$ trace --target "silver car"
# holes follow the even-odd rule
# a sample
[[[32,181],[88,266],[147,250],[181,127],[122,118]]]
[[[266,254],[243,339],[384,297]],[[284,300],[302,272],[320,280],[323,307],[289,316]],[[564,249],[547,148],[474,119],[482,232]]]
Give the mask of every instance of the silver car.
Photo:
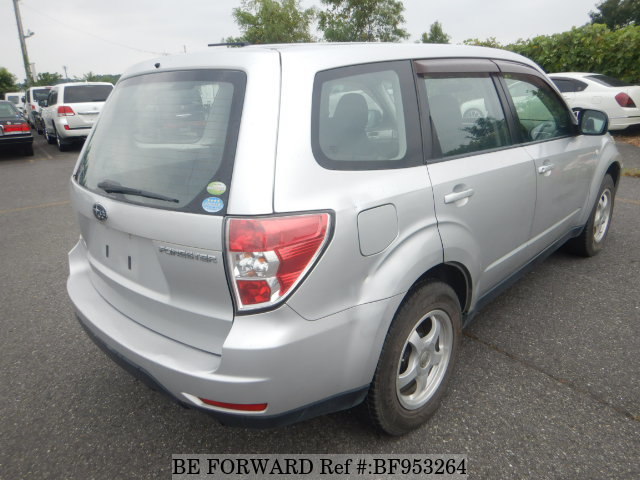
[[[62,84],[52,87],[46,100],[40,101],[43,132],[48,143],[51,144],[56,143],[60,151],[65,151],[74,142],[84,141],[87,137],[97,118],[107,98],[113,89],[113,84],[104,82],[77,82]]]
[[[461,332],[482,306],[532,265],[563,245],[583,256],[595,255],[603,246],[609,229],[621,166],[602,111],[584,110],[575,117],[546,75],[530,60],[506,51],[466,46],[355,44],[216,47],[205,53],[167,57],[133,66],[120,80],[82,151],[71,180],[71,197],[82,235],[70,255],[68,291],[82,326],[93,340],[121,365],[182,404],[207,411],[228,425],[277,426],[366,403],[373,423],[388,434],[403,434],[429,419],[443,398],[460,346]],[[462,119],[462,105],[472,101],[482,105],[482,115]]]

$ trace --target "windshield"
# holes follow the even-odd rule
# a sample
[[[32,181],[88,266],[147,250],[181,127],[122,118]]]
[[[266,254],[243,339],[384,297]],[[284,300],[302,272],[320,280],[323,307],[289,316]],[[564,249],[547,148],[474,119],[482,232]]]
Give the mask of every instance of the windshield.
[[[148,74],[122,80],[109,98],[80,161],[76,177],[79,184],[97,193],[127,202],[160,208],[201,213],[224,214],[228,197],[246,77],[241,71],[199,70]],[[169,197],[172,201],[168,202],[160,197]],[[140,190],[151,196],[141,196]]]
[[[104,102],[107,98],[113,89],[113,85],[82,85],[78,86],[68,86],[64,88],[64,103],[76,103],[99,102]]]
[[[619,87],[632,86],[632,84],[622,81],[613,77],[608,76],[599,74],[595,75],[590,75],[586,77],[597,82],[605,86],[612,87]]]

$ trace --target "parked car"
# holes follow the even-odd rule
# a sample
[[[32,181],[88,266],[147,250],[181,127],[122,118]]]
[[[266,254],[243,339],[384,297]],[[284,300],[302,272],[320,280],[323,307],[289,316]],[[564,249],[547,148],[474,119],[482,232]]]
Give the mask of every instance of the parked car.
[[[29,126],[22,114],[11,101],[0,101],[0,149],[11,148],[20,148],[24,155],[31,156],[34,154],[33,147],[33,137]]]
[[[47,98],[49,90],[54,87],[48,86],[40,86],[38,87],[32,87],[27,89],[25,96],[23,100],[25,107],[25,116],[29,124],[40,133],[42,133],[40,119],[41,109],[39,102]]]
[[[587,73],[566,72],[564,73],[553,73],[549,75],[571,108],[581,108],[598,109],[606,112],[609,118],[609,130],[621,130],[633,125],[640,125],[640,86],[630,84],[609,76],[593,73]]]
[[[461,330],[488,301],[536,263],[563,245],[586,257],[601,251],[609,230],[621,166],[603,111],[583,110],[575,117],[541,69],[527,58],[502,50],[463,46],[415,44],[313,45],[217,47],[206,53],[165,57],[136,65],[122,76],[83,148],[71,179],[71,196],[82,236],[69,255],[70,271],[67,287],[79,321],[93,340],[118,363],[183,405],[208,411],[227,425],[278,426],[366,402],[373,423],[388,434],[401,434],[419,426],[434,413],[444,394],[460,349]],[[471,124],[462,119],[461,104],[481,97],[485,115]],[[508,86],[516,85],[521,98],[516,101]]]
[[[60,151],[65,151],[73,142],[84,141],[92,128],[107,98],[113,89],[113,84],[104,82],[83,82],[61,84],[53,87],[50,91],[47,99],[41,102],[43,131],[48,144],[56,143]]]
[[[24,98],[25,92],[8,92],[4,94],[4,99],[13,103],[20,112],[24,112]]]

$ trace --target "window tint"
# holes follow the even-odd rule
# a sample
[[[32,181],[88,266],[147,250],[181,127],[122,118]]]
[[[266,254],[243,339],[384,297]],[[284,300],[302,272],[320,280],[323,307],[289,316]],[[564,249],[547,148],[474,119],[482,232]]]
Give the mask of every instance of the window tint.
[[[106,194],[97,184],[104,182],[148,191],[169,197],[178,201],[170,202],[137,196],[119,195],[120,200],[156,207],[202,213],[201,202],[212,195],[205,190],[209,183],[215,181],[230,185],[246,77],[244,73],[233,71],[201,70],[158,73],[129,78],[120,82],[102,112],[80,162],[76,178],[80,184],[100,194]],[[219,196],[220,205],[226,205],[229,193],[229,188]],[[220,208],[218,215],[224,214],[225,210]]]
[[[41,100],[43,100],[47,99],[48,95],[49,95],[50,89],[38,89],[32,91],[33,98],[33,102],[37,103]]]
[[[612,87],[619,87],[632,86],[632,84],[622,81],[616,78],[604,75],[598,74],[593,75],[589,75],[586,77],[599,83],[605,86]]]
[[[55,105],[57,102],[57,91],[53,90],[50,93],[48,98],[47,101],[48,106]]]
[[[82,85],[78,86],[69,86],[64,88],[64,103],[76,103],[99,102],[105,101],[111,92],[113,88],[111,85]]]
[[[314,153],[319,163],[327,168],[340,169],[374,169],[402,167],[422,162],[419,148],[415,148],[419,134],[417,107],[409,62],[391,62],[387,63],[350,67],[317,73],[315,81],[312,132],[312,140]]]
[[[517,117],[522,137],[525,142],[536,141],[542,141],[573,134],[572,115],[554,91],[540,78],[528,75],[505,73],[505,79],[508,91],[516,109]]]
[[[552,80],[561,92],[566,93],[579,92],[584,90],[588,86],[583,82],[571,79],[566,79],[552,78]]]
[[[7,95],[7,100],[11,102],[16,105],[19,103],[19,96],[13,95],[9,95],[8,97]]]
[[[14,116],[18,114],[18,112],[15,107],[11,103],[5,102],[0,102],[0,116],[5,117],[9,117]]]
[[[431,120],[440,148],[443,157],[472,153],[511,145],[511,141],[502,107],[492,79],[488,74],[433,74],[424,77]]]

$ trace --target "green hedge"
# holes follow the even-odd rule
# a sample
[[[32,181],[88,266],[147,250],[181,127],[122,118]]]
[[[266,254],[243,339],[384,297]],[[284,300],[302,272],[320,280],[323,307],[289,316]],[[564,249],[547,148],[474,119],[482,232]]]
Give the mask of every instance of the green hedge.
[[[496,45],[495,39],[480,41],[473,39],[464,42],[468,44],[495,46],[516,52],[533,60],[548,72],[594,72],[612,76],[631,83],[640,83],[640,25],[633,25],[613,30],[602,24],[591,24],[581,27],[575,27],[569,31],[547,36],[539,36],[504,46]]]

